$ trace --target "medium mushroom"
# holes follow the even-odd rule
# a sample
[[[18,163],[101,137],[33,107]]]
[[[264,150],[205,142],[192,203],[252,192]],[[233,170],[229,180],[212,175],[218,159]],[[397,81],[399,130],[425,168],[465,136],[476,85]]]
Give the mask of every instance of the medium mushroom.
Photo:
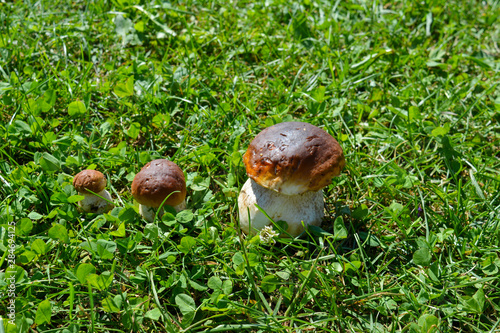
[[[85,198],[77,203],[83,212],[101,214],[110,210],[114,206],[111,202],[112,199],[108,191],[105,189],[107,181],[103,173],[95,170],[86,169],[76,175],[73,180],[73,185],[79,194],[83,195]]]
[[[337,141],[325,131],[313,125],[302,122],[283,122],[267,128],[258,134],[250,144],[243,158],[249,178],[243,186],[238,199],[240,227],[247,234],[254,234],[272,223],[270,219],[255,205],[257,205],[274,221],[284,220],[288,225],[287,233],[294,237],[303,232],[304,228],[302,224],[319,226],[324,215],[324,204],[322,188],[328,185],[334,176],[338,176],[346,163],[342,149]]]
[[[141,216],[149,222],[153,222],[157,213],[160,217],[163,213],[162,205],[165,204],[171,206],[178,212],[185,209],[186,186],[185,179],[183,172],[175,163],[165,159],[157,159],[146,164],[134,178],[132,184],[132,195],[139,204],[139,212]]]

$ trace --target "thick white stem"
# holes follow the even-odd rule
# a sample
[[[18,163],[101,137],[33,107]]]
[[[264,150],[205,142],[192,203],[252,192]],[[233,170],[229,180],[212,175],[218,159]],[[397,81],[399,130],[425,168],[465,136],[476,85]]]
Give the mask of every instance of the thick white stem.
[[[281,220],[287,222],[288,226],[287,232],[292,236],[297,236],[304,231],[302,224],[302,220],[306,226],[311,225],[320,226],[324,213],[324,203],[322,190],[313,192],[307,192],[297,195],[285,195],[263,187],[259,185],[251,179],[248,179],[241,191],[238,199],[240,226],[242,230],[247,234],[254,234],[273,223],[256,207],[256,203],[263,210],[264,210],[271,219],[276,222]]]
[[[107,190],[103,190],[96,194],[78,193],[86,197],[78,203],[78,204],[84,212],[100,214],[107,212],[113,208],[113,204],[109,202],[112,201],[111,196]]]
[[[147,221],[149,222],[153,222],[155,218],[158,208],[146,206],[141,204],[139,204],[139,212],[142,217]],[[172,207],[177,211],[175,212],[179,212],[182,210],[186,209],[186,204],[185,200],[180,204]],[[159,217],[160,219],[163,214],[163,208],[161,208],[158,214],[158,219]]]

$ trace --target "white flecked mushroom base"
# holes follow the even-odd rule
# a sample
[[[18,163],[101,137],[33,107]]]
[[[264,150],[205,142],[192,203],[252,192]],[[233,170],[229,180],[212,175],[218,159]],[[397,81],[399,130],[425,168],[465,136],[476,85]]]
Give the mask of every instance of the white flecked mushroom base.
[[[149,222],[153,222],[155,218],[158,208],[146,206],[141,204],[139,204],[139,212],[142,217]],[[176,211],[177,212],[179,212],[185,209],[186,209],[186,204],[185,199],[182,203],[173,207]],[[161,208],[158,214],[159,219],[163,214],[163,208]]]
[[[108,201],[112,201],[111,196],[107,190],[103,190],[96,195],[87,193],[78,193],[86,197],[77,203],[84,212],[100,214],[107,212],[113,208],[113,204]]]
[[[242,188],[238,199],[240,226],[243,232],[249,234],[251,225],[251,234],[255,234],[272,223],[256,206],[255,203],[259,206],[276,222],[280,220],[287,222],[288,226],[287,232],[292,236],[298,236],[304,229],[301,222],[303,221],[305,225],[311,225],[320,226],[324,213],[324,203],[322,190],[295,195],[285,195],[263,187],[259,185],[249,178]]]

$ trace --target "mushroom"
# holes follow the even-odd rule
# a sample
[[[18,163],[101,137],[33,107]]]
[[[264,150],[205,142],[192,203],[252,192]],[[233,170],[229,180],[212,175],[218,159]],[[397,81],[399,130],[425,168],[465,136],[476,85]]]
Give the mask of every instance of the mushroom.
[[[90,169],[86,169],[76,175],[73,180],[73,185],[79,194],[83,195],[85,198],[77,203],[83,212],[101,214],[110,210],[114,206],[111,202],[112,199],[108,191],[105,189],[107,181],[103,173]]]
[[[157,213],[160,217],[163,213],[162,205],[165,204],[171,206],[178,212],[185,209],[186,186],[185,179],[183,172],[175,163],[165,159],[157,159],[146,164],[134,178],[131,187],[133,197],[139,204],[139,212],[141,216],[149,222],[153,222]]]
[[[322,188],[328,185],[334,176],[338,176],[345,165],[345,160],[343,151],[338,142],[327,132],[313,125],[302,122],[283,122],[267,128],[258,134],[250,144],[243,158],[249,178],[243,186],[238,199],[240,227],[247,234],[254,234],[272,223],[270,219],[274,221],[285,221],[288,225],[287,233],[294,237],[302,233],[304,229],[302,222],[305,226],[312,225],[319,226],[324,215],[324,204]],[[266,214],[259,210],[257,204]]]

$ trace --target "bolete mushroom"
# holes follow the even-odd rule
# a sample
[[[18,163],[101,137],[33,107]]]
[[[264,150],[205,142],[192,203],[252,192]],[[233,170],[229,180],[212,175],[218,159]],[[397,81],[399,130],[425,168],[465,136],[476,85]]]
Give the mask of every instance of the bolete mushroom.
[[[345,160],[343,151],[338,142],[327,132],[313,125],[302,122],[283,122],[267,128],[260,132],[252,141],[243,157],[247,175],[250,177],[243,186],[238,199],[240,227],[247,234],[254,234],[272,223],[270,217],[274,221],[284,220],[288,226],[287,233],[294,237],[302,233],[304,229],[302,222],[305,226],[312,225],[319,226],[324,215],[324,204],[322,188],[328,185],[334,176],[338,176],[345,165]],[[269,217],[269,218],[256,206],[257,204]]]
[[[73,180],[73,185],[78,193],[84,196],[84,199],[78,202],[78,204],[82,211],[90,213],[94,213],[101,214],[110,210],[113,206],[109,192],[105,189],[107,181],[103,173],[90,169],[86,169],[76,175]]]
[[[175,163],[165,159],[157,159],[146,164],[134,178],[132,184],[132,195],[139,204],[139,212],[141,216],[149,222],[153,222],[156,214],[160,217],[163,213],[162,204],[170,205],[178,212],[185,209],[186,186],[185,179],[183,172]]]

